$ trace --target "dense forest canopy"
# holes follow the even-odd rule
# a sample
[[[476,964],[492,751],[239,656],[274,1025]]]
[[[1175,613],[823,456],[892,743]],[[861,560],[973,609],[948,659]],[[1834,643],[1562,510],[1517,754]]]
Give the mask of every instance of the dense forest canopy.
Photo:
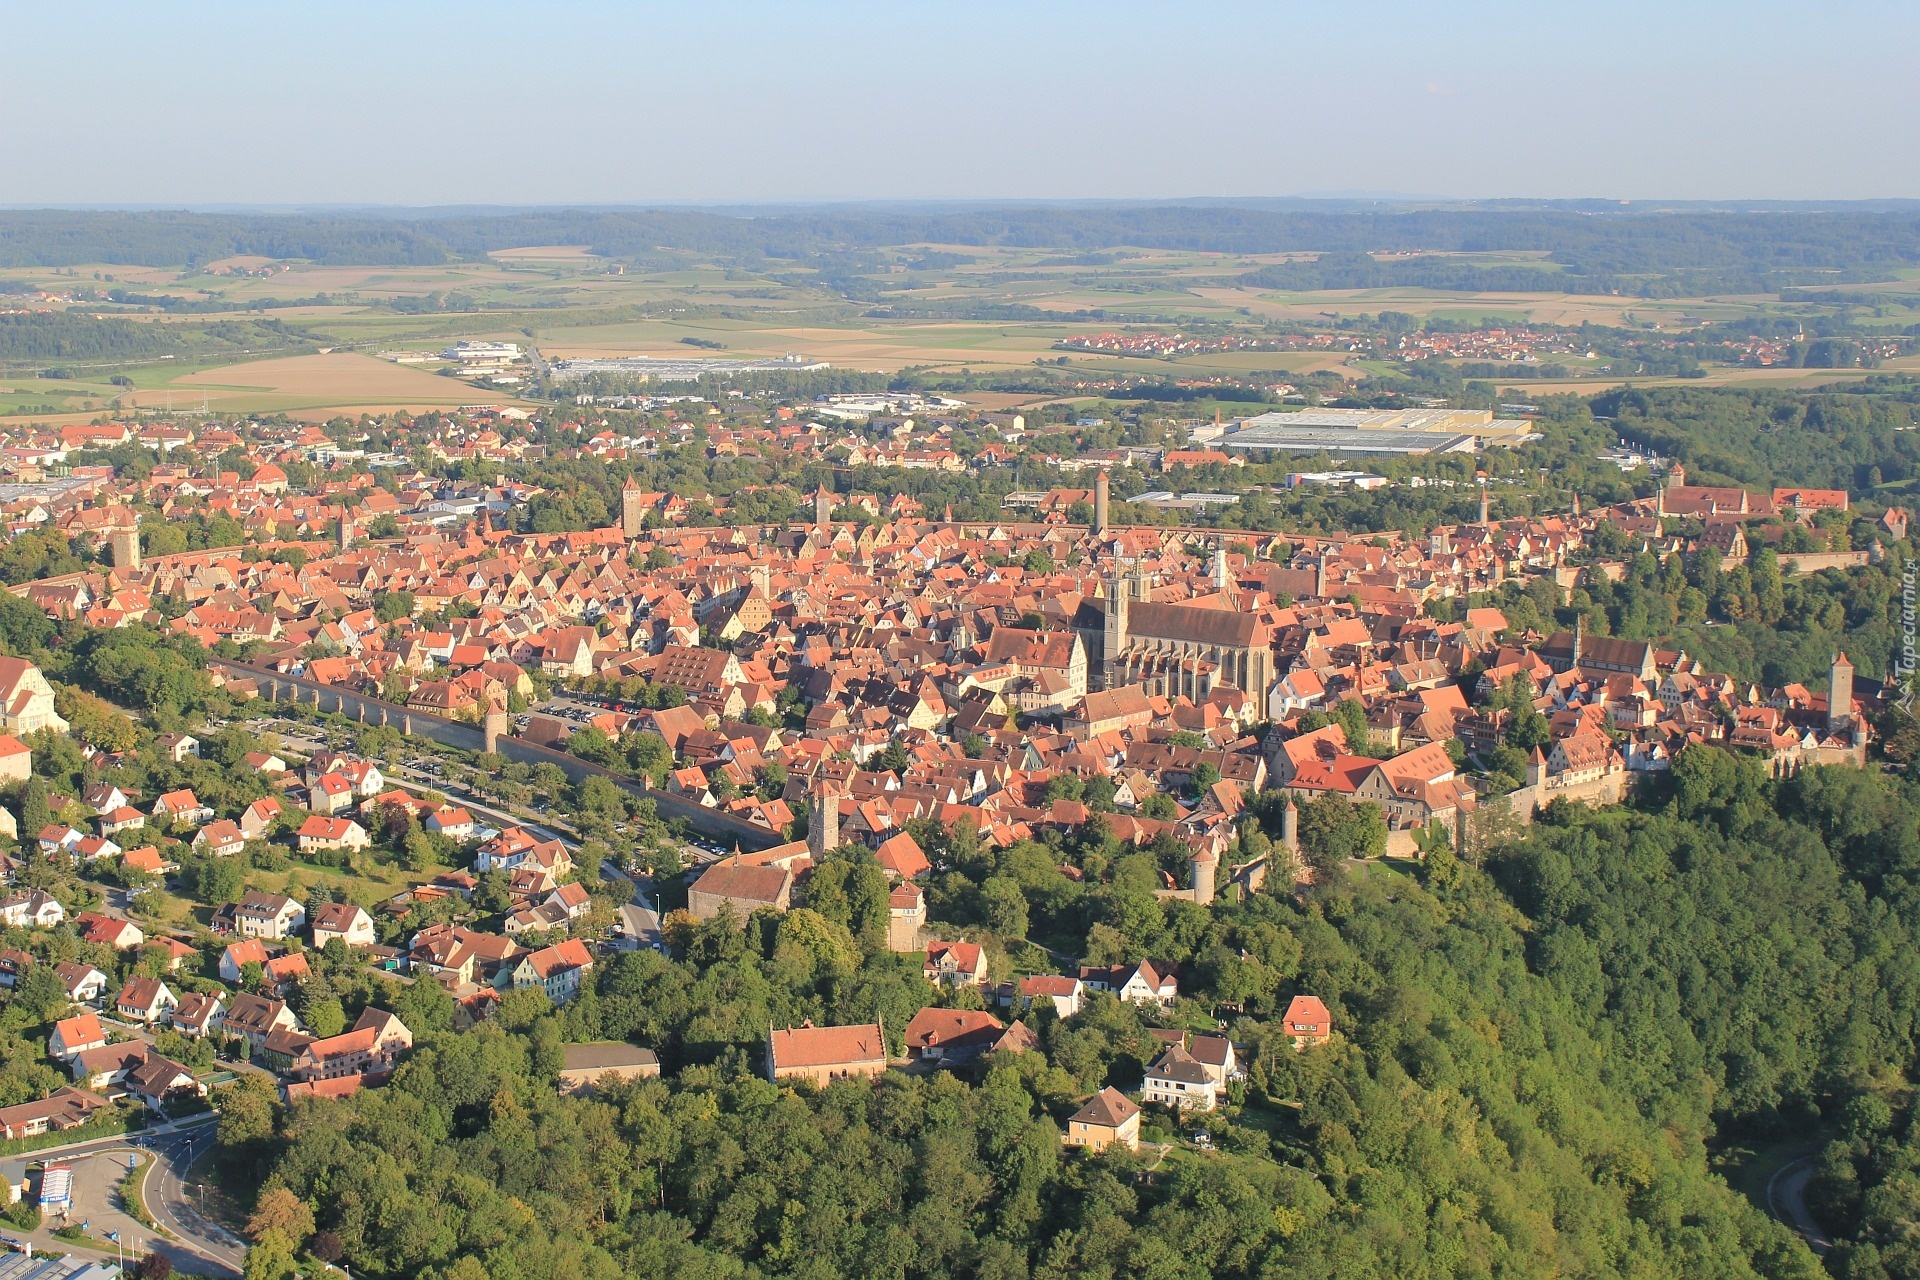
[[[1302,899],[1269,893],[1189,916],[1112,881],[1090,914],[1066,909],[1044,852],[961,849],[951,876],[1026,898],[1023,908],[1084,933],[1076,949],[1175,958],[1187,976],[1172,1026],[1231,1018],[1250,1070],[1238,1111],[1206,1120],[1218,1151],[1085,1157],[1061,1150],[1061,1122],[1090,1089],[1133,1083],[1156,1050],[1141,1011],[1103,996],[1069,1021],[1035,1013],[1041,1048],[997,1057],[976,1079],[906,1074],[795,1091],[756,1079],[765,1026],[803,1017],[893,1020],[937,994],[877,941],[863,905],[872,864],[840,862],[815,907],[678,931],[669,954],[622,955],[598,970],[593,989],[560,1011],[523,992],[490,1025],[466,1034],[426,1025],[419,1050],[387,1088],[224,1124],[227,1157],[244,1176],[312,1203],[312,1225],[362,1275],[447,1277],[750,1276],[1099,1277],[1818,1276],[1813,1255],[1710,1172],[1710,1151],[1739,1135],[1818,1137],[1826,1116],[1843,1117],[1844,1139],[1827,1154],[1820,1194],[1862,1234],[1842,1252],[1850,1277],[1914,1276],[1900,1214],[1915,1196],[1907,1085],[1920,1025],[1920,807],[1913,785],[1855,769],[1818,769],[1775,783],[1754,762],[1707,748],[1685,754],[1664,791],[1609,813],[1555,806],[1526,839],[1494,839],[1483,871],[1446,857],[1421,875],[1350,876],[1314,849],[1324,879]],[[668,1073],[589,1098],[556,1096],[552,1083],[565,1043],[608,1037],[657,1045]],[[1295,1054],[1270,1013],[1302,990],[1325,998],[1343,1034],[1332,1046]]]

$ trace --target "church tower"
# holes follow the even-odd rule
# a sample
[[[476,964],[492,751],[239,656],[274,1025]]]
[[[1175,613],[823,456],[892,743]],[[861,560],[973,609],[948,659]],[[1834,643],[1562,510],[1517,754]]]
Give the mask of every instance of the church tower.
[[[1101,658],[1103,674],[1111,672],[1127,646],[1130,602],[1129,584],[1117,566],[1114,573],[1107,583]],[[1109,675],[1104,681],[1105,687],[1112,688],[1114,683]]]
[[[1223,593],[1227,591],[1231,585],[1231,574],[1225,548],[1217,545],[1214,552],[1212,563],[1212,583],[1216,590]]]

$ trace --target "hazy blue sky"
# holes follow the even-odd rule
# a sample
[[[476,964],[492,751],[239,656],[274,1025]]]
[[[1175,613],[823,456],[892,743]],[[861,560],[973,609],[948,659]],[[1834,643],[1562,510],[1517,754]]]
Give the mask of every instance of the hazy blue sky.
[[[0,202],[178,203],[741,202],[859,198],[1156,197],[1383,191],[1480,196],[1920,198],[1920,1],[1577,3],[1378,2],[1268,3],[753,3],[425,2],[185,3],[5,0],[0,9]]]

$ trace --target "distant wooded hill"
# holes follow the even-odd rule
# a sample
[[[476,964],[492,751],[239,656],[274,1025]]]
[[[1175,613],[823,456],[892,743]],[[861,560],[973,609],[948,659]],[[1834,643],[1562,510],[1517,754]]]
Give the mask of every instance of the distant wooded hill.
[[[97,263],[171,267],[247,254],[341,265],[425,265],[531,244],[585,244],[612,258],[644,257],[669,248],[739,261],[819,261],[891,246],[931,243],[1087,251],[1116,245],[1236,253],[1307,251],[1341,256],[1328,262],[1270,267],[1249,281],[1266,287],[1333,288],[1402,284],[1454,289],[1550,288],[1563,273],[1587,278],[1560,287],[1613,287],[1619,277],[1663,277],[1685,286],[1738,280],[1782,286],[1873,278],[1920,261],[1920,206],[1869,205],[1825,211],[1595,208],[1585,206],[1424,208],[1381,206],[1280,210],[1232,205],[1156,205],[987,207],[925,212],[857,208],[752,215],[698,210],[569,210],[437,215],[276,216],[175,212],[0,210],[0,267],[55,267]],[[1421,258],[1380,264],[1362,255],[1383,252],[1543,252],[1560,272],[1543,280],[1534,268]]]

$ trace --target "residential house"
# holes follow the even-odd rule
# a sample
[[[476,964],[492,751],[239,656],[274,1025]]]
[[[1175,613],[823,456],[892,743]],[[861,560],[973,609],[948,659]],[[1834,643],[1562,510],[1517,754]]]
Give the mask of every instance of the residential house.
[[[85,1088],[99,1090],[119,1081],[147,1060],[152,1051],[145,1041],[136,1039],[98,1046],[81,1052],[68,1060],[67,1067],[75,1083]]]
[[[371,836],[358,822],[351,819],[322,816],[317,814],[306,819],[297,832],[298,848],[304,853],[321,850],[340,849],[357,850],[370,847]]]
[[[71,1001],[86,1004],[93,1004],[102,1001],[110,980],[108,976],[96,968],[83,962],[68,961],[59,963],[54,966],[55,975],[63,984]]]
[[[1137,1150],[1139,1144],[1140,1108],[1117,1089],[1107,1086],[1071,1116],[1063,1139],[1066,1145],[1099,1152],[1116,1143],[1124,1145],[1131,1150]]]
[[[241,826],[232,820],[221,820],[209,824],[197,831],[191,843],[196,852],[224,857],[237,855],[243,851],[248,838]]]
[[[1209,1111],[1216,1108],[1218,1084],[1208,1070],[1179,1045],[1171,1045],[1146,1069],[1143,1087],[1143,1098],[1146,1102],[1182,1109]]]
[[[95,912],[81,912],[74,921],[76,931],[84,941],[112,947],[118,950],[137,949],[145,943],[145,933],[129,921]]]
[[[258,891],[249,891],[237,906],[235,912],[235,928],[242,936],[252,938],[284,939],[298,932],[305,922],[305,910],[300,904],[285,896]]]
[[[452,925],[437,925],[413,935],[408,954],[409,963],[416,970],[423,970],[455,988],[490,979],[524,952],[509,938]]]
[[[368,1006],[350,1030],[340,1035],[313,1040],[294,1055],[291,1074],[297,1079],[305,1081],[335,1079],[351,1076],[378,1076],[390,1071],[400,1055],[413,1046],[413,1035],[400,1019],[386,1011]]]
[[[1226,1036],[1206,1035],[1194,1035],[1187,1047],[1187,1052],[1203,1067],[1218,1086],[1224,1087],[1239,1071],[1237,1055],[1232,1043]]]
[[[225,1006],[220,997],[206,993],[190,992],[181,996],[169,1015],[169,1021],[172,1028],[189,1038],[197,1039],[207,1035],[218,1027],[225,1013]]]
[[[197,826],[213,818],[213,810],[200,802],[190,788],[161,794],[150,811],[153,816],[162,820],[162,825],[173,824],[188,826]]]
[[[147,815],[130,805],[122,805],[99,816],[100,835],[105,836],[114,836],[130,830],[137,830],[145,826]]]
[[[532,952],[522,958],[511,974],[514,988],[541,987],[556,1006],[564,1004],[577,993],[584,977],[593,967],[593,959],[584,942],[578,939],[569,939],[555,945]]]
[[[462,807],[446,806],[430,814],[423,825],[429,830],[458,841],[470,840],[479,828],[469,811]]]
[[[21,658],[0,655],[0,730],[20,738],[46,728],[58,733],[66,733],[70,725],[55,712],[55,691],[37,666]]]
[[[285,810],[281,800],[269,797],[255,801],[244,810],[238,822],[239,830],[246,839],[265,839],[271,834]]]
[[[88,1011],[57,1021],[49,1038],[48,1054],[57,1060],[67,1061],[83,1051],[101,1046],[108,1042],[95,1012]]]
[[[341,772],[331,772],[323,775],[310,786],[308,807],[314,814],[331,816],[352,808],[356,802],[352,782]]]
[[[0,1139],[10,1141],[74,1129],[83,1125],[100,1109],[108,1105],[105,1099],[78,1088],[63,1086],[44,1099],[0,1108]]]
[[[197,958],[200,954],[199,949],[175,937],[164,935],[158,935],[148,939],[145,945],[146,952],[160,951],[166,956],[167,962],[165,967],[167,972],[178,972],[189,960]]]
[[[935,941],[930,943],[923,966],[923,974],[928,981],[938,985],[957,986],[984,986],[989,975],[986,957],[982,946],[962,940],[956,941]]]
[[[184,1099],[204,1097],[208,1091],[185,1066],[150,1052],[145,1061],[125,1073],[124,1084],[128,1093],[156,1112],[164,1111],[169,1104]]]
[[[297,1018],[283,1001],[242,992],[234,995],[219,1024],[228,1037],[246,1039],[253,1054],[261,1052],[268,1037],[278,1031],[292,1031],[297,1025]]]
[[[268,1033],[257,1054],[260,1065],[271,1071],[285,1075],[291,1072],[295,1061],[306,1046],[316,1038],[305,1032],[288,1028],[276,1028]]]
[[[10,927],[53,928],[67,919],[65,909],[51,895],[39,890],[17,890],[0,899],[0,923]]]
[[[1043,1001],[1050,1002],[1057,1016],[1062,1019],[1069,1018],[1081,1011],[1086,986],[1076,977],[1057,975],[1028,975],[1019,979],[1016,988],[1021,1007],[1030,1007]]]
[[[984,1011],[948,1009],[929,1006],[920,1010],[909,1023],[904,1034],[909,1059],[940,1063],[946,1065],[975,1060],[991,1053],[1003,1036],[1006,1029],[999,1019]]]
[[[270,956],[264,944],[256,938],[248,938],[238,942],[231,943],[223,949],[217,965],[217,972],[221,981],[229,985],[238,985],[244,981],[244,969],[247,964],[258,964],[263,972]]]
[[[177,996],[160,980],[146,977],[136,977],[129,980],[121,989],[115,1000],[115,1007],[121,1018],[152,1026],[161,1021],[178,1002]]]
[[[31,749],[10,734],[0,734],[0,782],[26,781],[31,777],[32,763]]]
[[[1151,1003],[1167,1008],[1178,996],[1178,981],[1170,974],[1163,974],[1148,960],[1135,965],[1081,967],[1080,977],[1087,989],[1110,992],[1123,1001],[1139,1004]]]
[[[1296,1050],[1325,1043],[1331,1038],[1331,1015],[1323,1001],[1315,996],[1301,995],[1293,998],[1283,1016],[1283,1028],[1290,1037]]]
[[[154,745],[175,764],[183,763],[186,758],[199,758],[201,744],[197,739],[184,733],[171,732],[156,736]]]
[[[310,924],[312,943],[316,949],[321,949],[337,937],[351,947],[373,946],[378,940],[371,917],[362,908],[350,903],[330,903],[321,907]]]

